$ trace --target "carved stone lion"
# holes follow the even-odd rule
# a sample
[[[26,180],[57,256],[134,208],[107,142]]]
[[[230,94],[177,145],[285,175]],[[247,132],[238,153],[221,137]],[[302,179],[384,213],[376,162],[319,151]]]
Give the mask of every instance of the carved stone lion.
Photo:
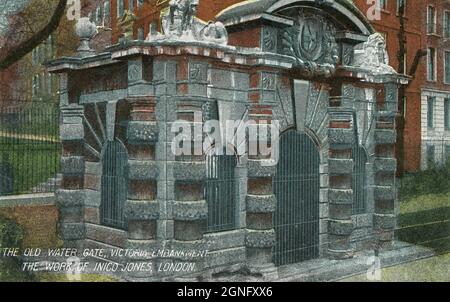
[[[379,74],[384,74],[397,73],[389,64],[389,59],[388,54],[386,50],[386,44],[383,36],[379,33],[376,33],[369,36],[368,41],[362,44],[362,49],[355,51],[355,66],[360,67],[365,69],[369,69],[373,72]]]

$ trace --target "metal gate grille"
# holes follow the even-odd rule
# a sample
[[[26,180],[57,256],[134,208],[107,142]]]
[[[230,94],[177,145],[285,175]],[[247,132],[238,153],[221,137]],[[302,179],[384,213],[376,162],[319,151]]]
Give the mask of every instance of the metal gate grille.
[[[277,209],[275,213],[274,222],[277,240],[274,250],[274,264],[281,265],[295,263],[319,257],[319,191],[320,187],[319,174],[319,154],[314,143],[306,134],[291,130],[281,136],[280,143],[280,157],[274,181],[274,191],[277,198]]]
[[[120,141],[116,140],[105,143],[102,159],[103,170],[102,179],[102,187],[101,206],[100,210],[101,216],[101,223],[106,226],[122,229],[126,229],[126,224],[123,216],[124,206],[127,196],[126,170],[127,164],[127,153],[123,144]]]
[[[364,148],[360,146],[355,146],[353,149],[354,167],[353,184],[352,184],[354,196],[353,210],[353,214],[362,214],[366,212],[366,167],[367,157],[366,152]]]
[[[211,155],[206,158],[207,164],[207,177],[205,189],[205,194],[208,205],[207,231],[212,232],[225,231],[234,229],[236,220],[236,184],[234,176],[234,171],[237,162],[235,155]]]

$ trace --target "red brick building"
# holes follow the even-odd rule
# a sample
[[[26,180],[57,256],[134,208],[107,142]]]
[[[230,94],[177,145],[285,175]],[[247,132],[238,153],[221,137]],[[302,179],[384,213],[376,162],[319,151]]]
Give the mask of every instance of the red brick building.
[[[421,111],[421,88],[425,81],[426,66],[424,58],[421,59],[414,74],[410,74],[412,68],[418,51],[425,49],[424,45],[424,34],[425,26],[423,22],[423,1],[404,1],[405,5],[404,18],[404,36],[405,40],[404,51],[401,51],[401,40],[399,35],[401,31],[400,13],[399,15],[401,1],[397,0],[380,0],[380,9],[371,16],[373,25],[377,31],[383,34],[385,38],[390,59],[390,64],[400,73],[408,74],[412,77],[410,83],[405,89],[403,101],[399,103],[397,157],[399,161],[399,170],[403,170],[413,172],[419,170],[421,159],[421,127],[420,123]],[[369,16],[373,11],[373,4],[367,4],[367,0],[354,0],[355,4],[359,7],[361,11]],[[404,58],[402,63],[399,58]]]
[[[430,166],[430,163],[436,163],[440,164],[449,159],[450,155],[450,2],[439,0],[427,0],[422,8],[422,18],[424,21],[424,48],[427,49],[427,57],[422,64],[426,67],[424,73],[424,80],[421,90],[421,127],[422,131],[421,135],[422,141],[421,151],[422,157],[421,164],[421,168],[425,169]]]

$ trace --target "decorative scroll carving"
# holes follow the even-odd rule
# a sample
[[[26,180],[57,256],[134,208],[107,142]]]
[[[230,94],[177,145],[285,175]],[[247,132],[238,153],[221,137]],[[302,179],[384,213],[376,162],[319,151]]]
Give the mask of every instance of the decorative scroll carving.
[[[339,60],[338,51],[338,46],[335,40],[335,28],[328,20],[321,16],[313,15],[302,10],[299,10],[295,25],[287,29],[283,34],[282,41],[283,52],[296,58],[297,60],[297,67],[301,69],[309,76],[330,76],[334,73],[335,67]]]
[[[375,33],[370,36],[366,42],[362,44],[362,49],[358,50],[355,50],[355,66],[367,69],[370,69],[373,73],[380,74],[391,74],[396,72],[389,64],[389,59],[388,54],[386,50],[386,44],[383,36],[379,33]]]
[[[169,3],[169,12],[162,16],[162,34],[152,30],[147,38],[148,41],[171,40],[179,40],[203,42],[221,45],[227,45],[228,41],[228,35],[225,26],[220,22],[213,22],[211,21],[207,23],[201,20],[196,17],[199,3],[199,0],[171,0]]]

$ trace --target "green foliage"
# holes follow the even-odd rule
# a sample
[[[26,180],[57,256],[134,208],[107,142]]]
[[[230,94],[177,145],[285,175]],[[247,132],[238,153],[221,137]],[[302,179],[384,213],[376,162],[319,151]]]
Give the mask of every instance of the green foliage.
[[[13,220],[0,216],[0,248],[22,248],[22,243],[24,236],[24,229]],[[32,275],[24,272],[20,269],[20,263],[19,259],[11,257],[0,257],[0,282],[11,282],[28,281],[32,281],[33,277]]]
[[[399,197],[401,201],[406,201],[415,197],[426,194],[437,194],[450,192],[450,161],[449,159],[445,165],[436,165],[432,164],[432,167],[427,170],[404,176],[400,181]]]
[[[22,243],[24,236],[24,229],[13,220],[0,216],[0,247],[7,248],[22,248]]]

